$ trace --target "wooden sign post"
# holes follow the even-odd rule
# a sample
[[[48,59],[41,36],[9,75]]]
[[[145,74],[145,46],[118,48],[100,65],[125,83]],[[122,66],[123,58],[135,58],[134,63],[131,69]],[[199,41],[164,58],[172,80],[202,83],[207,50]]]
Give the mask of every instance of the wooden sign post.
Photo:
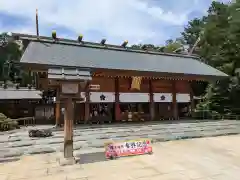
[[[85,91],[86,86],[92,79],[90,70],[82,69],[62,68],[52,68],[48,69],[48,80],[54,82],[60,86],[59,89],[60,90],[59,94],[59,98],[61,102],[64,102],[65,111],[64,112],[64,159],[67,160],[63,162],[64,166],[66,164],[72,164],[76,162],[73,156],[73,131],[74,105],[74,101],[80,101],[84,98],[81,97],[81,91]]]
[[[64,102],[65,107],[64,116],[64,158],[68,159],[69,160],[74,160],[73,155],[73,126],[74,108],[73,101],[76,100],[81,99],[81,95],[80,91],[81,87],[79,82],[66,82],[62,81],[60,85],[61,85],[61,92],[60,97]]]
[[[67,98],[65,104],[64,124],[64,158],[73,158],[73,102],[71,98]]]

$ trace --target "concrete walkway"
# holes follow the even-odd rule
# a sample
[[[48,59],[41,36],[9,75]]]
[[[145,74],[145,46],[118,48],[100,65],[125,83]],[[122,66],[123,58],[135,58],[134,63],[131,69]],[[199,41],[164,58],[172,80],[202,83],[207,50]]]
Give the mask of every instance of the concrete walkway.
[[[155,142],[159,142],[171,140],[204,137],[234,134],[240,133],[240,121],[226,121],[201,122],[195,123],[190,122],[180,123],[175,123],[153,124],[149,123],[145,124],[111,125],[107,125],[88,127],[79,127],[74,130],[74,154],[79,154],[94,153],[103,151],[104,142],[111,140],[124,140],[140,138],[151,138]],[[54,132],[52,137],[46,138],[29,138],[27,130],[33,127],[28,127],[22,129],[0,134],[0,162],[17,159],[23,155],[36,154],[40,154],[56,152],[63,152],[63,131],[59,130]],[[48,128],[51,126],[41,126],[38,128]]]
[[[137,156],[133,157],[120,158],[116,160],[105,161],[103,153],[87,154],[81,156],[80,164],[69,166],[60,166],[57,160],[59,157],[59,153],[53,153],[41,155],[22,156],[19,161],[0,164],[0,179],[3,180],[84,180],[167,180],[239,180],[240,174],[240,143],[240,138],[239,134],[234,136],[226,136],[186,140],[172,141],[157,143],[153,145],[154,154],[150,155]]]

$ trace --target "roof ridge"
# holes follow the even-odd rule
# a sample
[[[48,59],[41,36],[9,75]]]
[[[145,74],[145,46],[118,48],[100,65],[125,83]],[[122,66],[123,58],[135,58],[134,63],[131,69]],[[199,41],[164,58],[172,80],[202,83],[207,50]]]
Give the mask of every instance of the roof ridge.
[[[13,36],[17,39],[32,41],[40,42],[45,43],[59,44],[66,45],[83,47],[94,48],[109,50],[114,50],[118,51],[131,52],[149,54],[159,55],[168,56],[173,56],[177,57],[190,58],[199,59],[200,57],[196,55],[188,55],[173,53],[168,53],[160,52],[156,50],[152,49],[143,50],[139,48],[139,49],[128,47],[125,48],[119,45],[115,45],[109,44],[102,45],[101,43],[97,43],[93,42],[83,41],[80,43],[76,40],[67,39],[63,38],[58,38],[57,40],[53,40],[51,37],[43,36],[29,35],[25,34],[21,34],[13,33]]]

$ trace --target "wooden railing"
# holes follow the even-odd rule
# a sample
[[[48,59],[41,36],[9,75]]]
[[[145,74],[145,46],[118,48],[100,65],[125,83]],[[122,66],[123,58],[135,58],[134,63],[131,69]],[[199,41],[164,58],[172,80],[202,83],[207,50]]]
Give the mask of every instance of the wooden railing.
[[[35,126],[36,125],[36,121],[35,117],[22,117],[24,118],[13,119],[19,123],[17,124],[21,124],[25,126]],[[24,123],[21,123],[22,122]]]

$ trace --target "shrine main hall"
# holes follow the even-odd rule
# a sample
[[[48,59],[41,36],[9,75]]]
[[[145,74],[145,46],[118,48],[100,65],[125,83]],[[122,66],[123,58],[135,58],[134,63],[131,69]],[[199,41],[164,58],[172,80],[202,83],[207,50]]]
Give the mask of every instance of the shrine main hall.
[[[56,124],[60,124],[62,111],[65,105],[61,99],[60,86],[61,80],[68,81],[70,84],[77,79],[81,79],[80,86],[79,99],[73,100],[74,114],[74,122],[84,122],[102,119],[105,122],[136,121],[142,121],[168,119],[178,119],[189,115],[194,108],[194,95],[191,86],[191,81],[215,81],[228,75],[202,62],[199,57],[180,54],[172,54],[159,52],[149,49],[135,49],[127,46],[127,40],[118,46],[106,44],[105,39],[98,43],[86,42],[81,35],[75,40],[62,39],[55,36],[51,37],[36,36],[20,34],[14,34],[15,38],[22,41],[25,49],[19,65],[28,70],[34,72],[37,80],[37,89],[44,90],[52,89],[56,91],[55,104],[55,114]]]

